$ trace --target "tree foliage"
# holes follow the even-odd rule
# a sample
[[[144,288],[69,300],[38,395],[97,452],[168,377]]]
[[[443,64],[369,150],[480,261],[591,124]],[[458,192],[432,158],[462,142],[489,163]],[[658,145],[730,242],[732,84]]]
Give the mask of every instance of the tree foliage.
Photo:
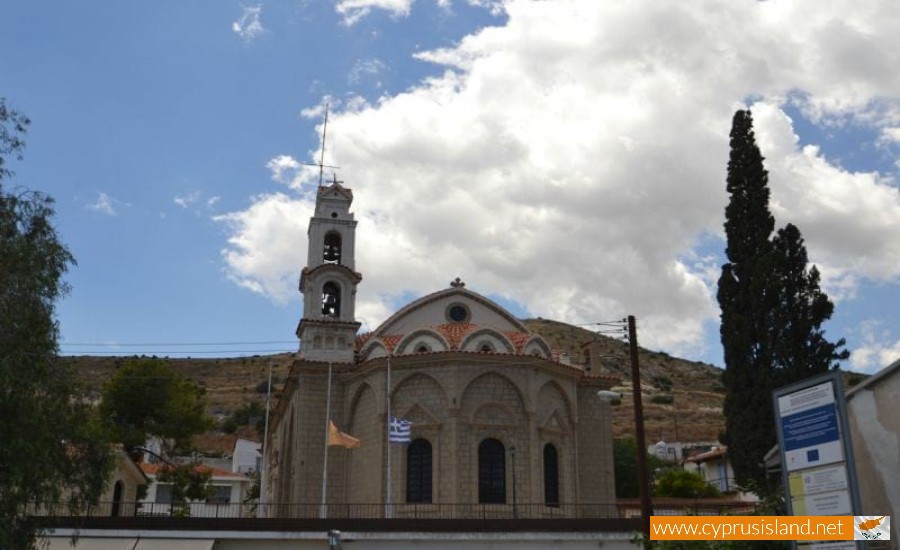
[[[613,439],[614,471],[617,498],[637,498],[639,494],[639,481],[637,466],[637,447],[636,440],[632,437]],[[651,478],[656,470],[671,465],[648,452],[646,461],[648,472]],[[652,487],[652,479],[650,482]]]
[[[102,392],[101,413],[113,423],[119,439],[130,451],[145,444],[149,437],[157,437],[164,442],[164,454],[185,453],[191,449],[192,437],[212,427],[212,420],[206,413],[207,401],[204,389],[175,371],[162,360],[153,358],[135,358],[125,361],[113,377],[104,384]]]
[[[719,497],[721,493],[714,487],[705,481],[700,474],[676,467],[665,470],[657,476],[653,494],[657,496],[667,497],[690,498]]]
[[[238,428],[245,426],[253,427],[257,432],[262,433],[264,429],[265,415],[265,407],[259,403],[254,401],[246,403],[237,409],[222,422],[221,428],[225,433],[234,434]]]
[[[775,221],[769,209],[768,175],[755,140],[751,112],[740,110],[735,113],[731,133],[731,150],[728,164],[727,187],[730,199],[725,212],[726,256],[718,286],[718,299],[721,310],[720,332],[726,368],[723,377],[726,393],[724,408],[726,420],[725,442],[728,446],[738,484],[750,488],[764,486],[764,473],[759,466],[762,457],[776,442],[771,392],[774,388],[825,371],[849,355],[842,349],[843,339],[834,344],[826,340],[821,326],[833,313],[833,305],[819,288],[819,274],[815,267],[807,270],[807,255],[799,229],[789,224],[772,239]]]
[[[29,123],[26,117],[8,107],[0,97],[0,439],[0,514],[0,548],[30,548],[35,545],[36,527],[27,515],[29,505],[57,505],[61,500],[74,509],[99,500],[113,463],[106,426],[90,405],[80,400],[73,372],[54,360],[57,352],[58,325],[55,319],[55,302],[69,290],[62,277],[75,260],[60,240],[52,224],[53,200],[40,193],[23,190],[8,191],[4,186],[14,174],[7,165],[10,157],[21,159],[24,146],[23,136]]]

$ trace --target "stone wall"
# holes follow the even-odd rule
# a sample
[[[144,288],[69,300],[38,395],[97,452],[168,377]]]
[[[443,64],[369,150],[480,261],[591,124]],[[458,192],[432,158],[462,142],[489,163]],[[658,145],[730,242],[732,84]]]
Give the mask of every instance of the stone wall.
[[[536,503],[545,501],[544,446],[551,443],[557,451],[559,498],[563,504],[611,502],[614,496],[610,408],[596,396],[596,391],[608,385],[608,381],[586,378],[578,370],[535,357],[443,353],[392,358],[392,413],[413,422],[412,437],[427,439],[432,447],[432,502],[478,504],[478,447],[487,438],[499,439],[506,451],[506,501],[511,506],[513,477],[511,448],[516,447],[515,468],[517,503]],[[332,417],[341,430],[363,441],[360,449],[348,450],[333,446],[329,452],[329,503],[375,504],[384,502],[388,445],[385,440],[387,413],[384,396],[386,359],[382,358],[336,372],[332,390]],[[294,443],[279,458],[293,463],[291,490],[277,493],[275,498],[316,504],[320,501],[324,435],[327,367],[299,362],[294,371],[297,383],[286,418],[280,418],[273,439],[287,438]],[[406,445],[391,444],[390,448],[392,469],[391,500],[398,505],[406,502]],[[277,464],[277,476],[285,476],[285,464]]]

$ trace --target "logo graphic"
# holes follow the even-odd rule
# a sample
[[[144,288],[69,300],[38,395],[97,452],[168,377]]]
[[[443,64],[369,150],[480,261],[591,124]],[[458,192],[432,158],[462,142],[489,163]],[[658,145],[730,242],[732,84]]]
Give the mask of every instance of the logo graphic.
[[[854,516],[854,540],[890,540],[890,516]]]

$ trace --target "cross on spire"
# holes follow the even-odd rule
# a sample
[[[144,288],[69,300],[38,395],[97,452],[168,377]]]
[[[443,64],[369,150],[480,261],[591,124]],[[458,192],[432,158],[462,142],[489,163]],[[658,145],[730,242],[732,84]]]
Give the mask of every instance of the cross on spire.
[[[302,164],[310,166],[317,166],[319,169],[318,187],[321,188],[323,184],[324,170],[325,167],[336,169],[341,169],[337,166],[327,165],[324,164],[324,158],[326,141],[328,117],[330,103],[326,101],[323,126],[322,140],[319,163],[313,163],[303,162]],[[336,181],[336,174],[334,178],[335,183],[344,183]]]

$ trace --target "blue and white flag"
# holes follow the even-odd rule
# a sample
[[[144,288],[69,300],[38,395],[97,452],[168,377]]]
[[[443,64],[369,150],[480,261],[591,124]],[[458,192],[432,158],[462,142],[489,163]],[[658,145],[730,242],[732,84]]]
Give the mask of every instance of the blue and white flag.
[[[410,421],[392,416],[390,416],[389,433],[389,442],[394,443],[411,443],[411,428],[412,424]]]

